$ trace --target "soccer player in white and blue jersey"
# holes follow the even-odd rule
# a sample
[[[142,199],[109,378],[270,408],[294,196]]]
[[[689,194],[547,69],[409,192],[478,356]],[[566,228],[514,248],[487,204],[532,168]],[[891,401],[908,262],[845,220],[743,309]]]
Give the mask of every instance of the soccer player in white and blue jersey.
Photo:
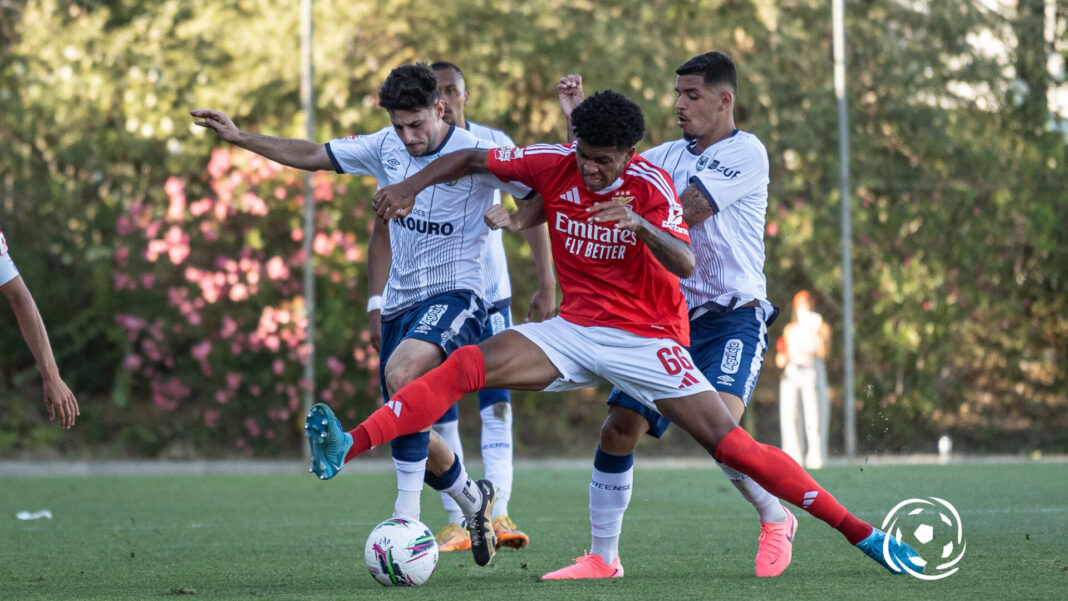
[[[492,522],[499,546],[507,546],[517,550],[529,544],[529,537],[516,526],[509,514],[513,477],[513,455],[512,416],[510,391],[505,389],[485,389],[478,392],[481,433],[480,451],[485,469],[485,478],[491,481],[497,489]],[[488,306],[488,318],[480,342],[512,326],[512,291],[503,239],[503,229],[490,230],[481,258],[485,296]],[[505,132],[465,119],[465,108],[470,99],[463,73],[457,65],[444,61],[431,63],[445,107],[444,121],[458,128],[465,129],[480,139],[490,141],[500,147],[514,147],[515,143]],[[530,303],[527,321],[539,321],[552,317],[556,304],[556,280],[552,265],[546,225],[522,231],[530,247],[538,274],[539,286]],[[436,536],[440,552],[470,549],[471,542],[466,529],[462,527],[462,514],[458,506],[448,495],[442,494],[442,499],[450,521]],[[455,404],[433,426],[462,461],[463,455],[459,431],[459,404]],[[500,191],[495,193],[494,204],[500,204]]]
[[[682,203],[696,261],[695,273],[680,281],[690,314],[691,351],[695,364],[716,388],[735,420],[739,420],[753,393],[767,347],[767,327],[778,313],[768,301],[763,266],[766,252],[763,244],[769,168],[766,148],[755,135],[736,129],[733,114],[738,79],[733,61],[721,52],[710,52],[692,58],[676,70],[677,114],[684,138],[642,152],[643,157],[671,174]],[[603,427],[590,486],[590,511],[592,541],[590,553],[574,564],[546,575],[549,579],[607,578],[623,573],[611,568],[618,557],[618,542],[633,483],[633,453],[643,432],[659,438],[670,423],[615,388],[609,398],[609,415]],[[779,576],[790,562],[796,518],[773,496],[743,474],[721,463],[722,471],[757,511],[761,526],[756,564],[756,576]],[[566,115],[582,100],[581,76],[571,75],[562,79],[559,88],[561,103]]]
[[[409,216],[389,222],[391,266],[381,303],[382,326],[381,375],[386,399],[410,381],[441,363],[447,355],[462,346],[477,343],[487,316],[480,259],[488,232],[482,215],[492,206],[494,191],[499,188],[521,198],[530,193],[528,187],[503,183],[490,175],[476,175],[430,187],[420,193]],[[392,125],[370,135],[331,140],[325,145],[305,140],[277,138],[240,131],[226,115],[212,110],[191,110],[197,125],[214,129],[222,139],[286,165],[307,170],[331,169],[344,173],[375,176],[381,186],[403,181],[443,154],[474,148],[489,149],[496,145],[443,122],[444,106],[433,71],[424,63],[404,65],[393,70],[379,90],[379,104],[388,111]],[[495,491],[488,480],[471,481],[459,459],[435,433],[425,431],[398,438],[391,443],[398,481],[398,493],[393,516],[419,520],[422,483],[449,494],[460,506],[470,533],[476,564],[485,565],[492,556],[496,542],[490,522]],[[312,439],[312,471],[323,480],[333,476],[340,467],[328,464],[320,440]],[[435,453],[428,451],[433,437]]]

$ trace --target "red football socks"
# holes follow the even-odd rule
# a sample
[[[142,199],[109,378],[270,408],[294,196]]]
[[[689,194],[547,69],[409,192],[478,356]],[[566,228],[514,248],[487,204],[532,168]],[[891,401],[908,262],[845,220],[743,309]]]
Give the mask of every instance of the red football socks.
[[[746,431],[738,427],[726,435],[716,447],[716,459],[746,474],[772,494],[801,508],[838,530],[854,545],[861,541],[871,534],[873,527],[852,515],[828,492],[821,487],[804,469],[785,453],[776,447],[759,443],[752,439]]]
[[[485,362],[481,351],[476,345],[462,347],[450,355],[442,364],[404,386],[385,405],[374,412],[362,423],[350,432],[353,436],[353,445],[346,456],[346,461],[396,437],[421,431],[430,426],[464,395],[481,389],[485,382]]]

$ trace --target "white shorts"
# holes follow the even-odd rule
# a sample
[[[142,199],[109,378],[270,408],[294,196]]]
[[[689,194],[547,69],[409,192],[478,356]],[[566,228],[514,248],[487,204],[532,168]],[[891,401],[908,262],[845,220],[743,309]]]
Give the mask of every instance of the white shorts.
[[[676,398],[714,389],[702,373],[695,367],[687,350],[676,341],[668,338],[647,338],[618,328],[579,326],[558,316],[546,321],[519,324],[511,328],[530,340],[543,351],[562,376],[543,390],[552,392],[581,389],[608,382],[651,409],[656,410],[655,400]]]
[[[0,232],[0,285],[6,284],[20,274],[10,256],[4,235]]]

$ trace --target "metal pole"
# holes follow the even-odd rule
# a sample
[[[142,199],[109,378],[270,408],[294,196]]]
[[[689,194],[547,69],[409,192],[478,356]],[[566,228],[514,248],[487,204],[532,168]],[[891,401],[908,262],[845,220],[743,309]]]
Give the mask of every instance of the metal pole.
[[[308,351],[303,376],[303,409],[306,414],[312,407],[315,395],[315,300],[313,240],[316,232],[313,175],[309,172],[305,177],[303,238],[304,266],[303,283],[305,303],[307,346]],[[315,122],[312,55],[313,8],[313,0],[302,0],[301,25],[301,94],[306,120],[306,139],[315,140]],[[308,445],[302,445],[304,458],[310,461],[310,450]]]
[[[838,104],[838,117],[841,214],[841,244],[843,283],[843,309],[844,413],[844,439],[846,455],[851,458],[856,456],[856,437],[854,383],[854,346],[852,288],[850,175],[848,117],[847,111],[846,82],[845,32],[844,20],[845,16],[844,0],[832,0],[834,71],[834,83]]]

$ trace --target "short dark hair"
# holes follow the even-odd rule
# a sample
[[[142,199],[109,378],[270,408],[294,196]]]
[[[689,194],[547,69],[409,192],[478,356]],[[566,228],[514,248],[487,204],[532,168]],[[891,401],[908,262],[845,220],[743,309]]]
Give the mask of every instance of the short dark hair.
[[[456,65],[450,62],[444,61],[436,61],[429,66],[434,71],[445,70],[452,69],[460,79],[465,79],[462,70]]]
[[[610,90],[598,92],[587,98],[575,108],[572,114],[572,122],[576,137],[593,146],[604,147],[612,146],[618,149],[632,148],[643,137],[645,129],[644,118],[640,107],[621,94]]]
[[[688,75],[701,74],[704,82],[709,85],[728,84],[736,95],[737,93],[737,74],[735,65],[731,58],[722,52],[712,51],[693,57],[675,70],[677,75]]]
[[[398,110],[405,110],[412,111],[433,107],[440,97],[437,80],[429,66],[424,62],[408,64],[393,69],[379,90],[379,105],[389,111]]]

